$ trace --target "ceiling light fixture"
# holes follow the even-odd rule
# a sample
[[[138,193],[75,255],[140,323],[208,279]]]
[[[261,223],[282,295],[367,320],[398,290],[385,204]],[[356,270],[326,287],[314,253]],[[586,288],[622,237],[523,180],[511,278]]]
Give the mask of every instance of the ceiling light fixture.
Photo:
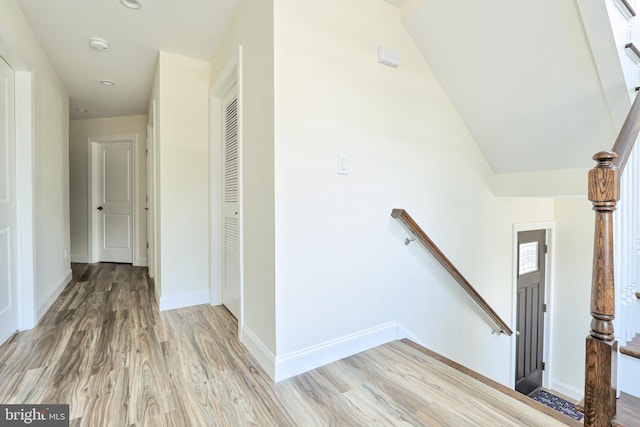
[[[76,110],[74,111],[81,113],[87,113],[88,111],[88,110],[84,108],[79,107],[74,109]]]
[[[115,85],[116,84],[112,81],[108,80],[101,80],[100,83],[105,86],[109,86],[110,87]]]
[[[137,0],[120,0],[120,3],[124,6],[128,8],[136,10],[136,9],[140,9],[142,7],[141,3]]]
[[[90,46],[95,49],[101,51],[107,51],[109,48],[109,44],[106,40],[98,38],[91,38],[90,41]]]

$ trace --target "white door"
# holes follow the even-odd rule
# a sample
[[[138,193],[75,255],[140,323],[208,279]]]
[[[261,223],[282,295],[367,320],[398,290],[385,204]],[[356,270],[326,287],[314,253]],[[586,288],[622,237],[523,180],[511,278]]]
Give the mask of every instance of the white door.
[[[98,236],[96,236],[98,245],[98,261],[107,262],[133,263],[133,160],[132,141],[97,142],[97,158],[95,174],[95,202]]]
[[[15,125],[14,121],[15,113],[15,81],[13,69],[0,57],[0,345],[18,329],[18,309],[17,268],[17,213],[16,194]]]
[[[236,318],[240,319],[240,221],[239,212],[240,190],[238,120],[238,109],[237,86],[235,85],[222,100],[223,115],[222,178],[222,193],[223,197],[222,210],[222,278],[223,282],[222,291],[222,302]]]

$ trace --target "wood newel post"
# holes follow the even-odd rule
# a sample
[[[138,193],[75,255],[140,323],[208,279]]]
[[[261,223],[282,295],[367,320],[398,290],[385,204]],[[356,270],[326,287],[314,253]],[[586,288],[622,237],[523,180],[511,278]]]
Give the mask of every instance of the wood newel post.
[[[588,195],[596,214],[595,227],[593,268],[590,309],[592,317],[590,332],[586,340],[585,395],[584,405],[585,411],[584,425],[588,427],[609,427],[616,413],[616,359],[617,343],[614,336],[613,322],[615,315],[614,259],[613,244],[613,213],[619,198],[620,188],[619,173],[612,160],[618,156],[613,152],[599,152],[593,158],[599,164],[589,172],[589,184]]]

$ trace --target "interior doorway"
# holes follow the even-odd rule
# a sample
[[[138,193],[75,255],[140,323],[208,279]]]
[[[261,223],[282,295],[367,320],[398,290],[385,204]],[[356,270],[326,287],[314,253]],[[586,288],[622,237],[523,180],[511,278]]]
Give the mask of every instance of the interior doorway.
[[[136,211],[134,176],[135,178],[135,136],[121,136],[123,137],[90,138],[90,164],[89,206],[90,230],[89,237],[91,241],[90,248],[90,262],[104,262],[133,263],[133,257],[135,242],[134,215]]]
[[[238,332],[241,342],[243,335],[244,314],[243,293],[243,213],[242,157],[243,125],[242,102],[243,98],[242,73],[242,48],[240,45],[219,74],[210,90],[211,110],[210,180],[211,198],[211,244],[210,249],[211,263],[210,304],[215,305],[225,305],[238,320]]]
[[[223,144],[222,163],[223,199],[222,219],[223,223],[222,238],[222,251],[223,255],[222,272],[222,304],[238,319],[240,314],[240,249],[239,184],[239,149],[238,126],[238,102],[237,85],[234,85],[222,99],[223,119]]]
[[[545,229],[517,232],[517,288],[516,309],[517,313],[516,330],[516,356],[515,389],[524,394],[529,395],[543,386],[543,372],[545,368],[544,357],[544,333],[546,305],[545,301],[546,287],[546,260],[547,246]]]

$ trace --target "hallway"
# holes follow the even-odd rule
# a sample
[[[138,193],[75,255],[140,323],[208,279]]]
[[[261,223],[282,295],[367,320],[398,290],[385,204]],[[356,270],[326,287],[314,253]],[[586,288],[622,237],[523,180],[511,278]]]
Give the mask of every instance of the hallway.
[[[0,403],[70,403],[71,426],[104,426],[153,425],[180,426],[238,426],[413,425],[549,426],[578,424],[559,416],[550,417],[432,358],[402,342],[390,343],[285,381],[275,384],[261,371],[236,337],[237,323],[225,308],[204,305],[159,313],[145,268],[119,264],[74,264],[74,278],[35,329],[18,334],[0,350]]]

